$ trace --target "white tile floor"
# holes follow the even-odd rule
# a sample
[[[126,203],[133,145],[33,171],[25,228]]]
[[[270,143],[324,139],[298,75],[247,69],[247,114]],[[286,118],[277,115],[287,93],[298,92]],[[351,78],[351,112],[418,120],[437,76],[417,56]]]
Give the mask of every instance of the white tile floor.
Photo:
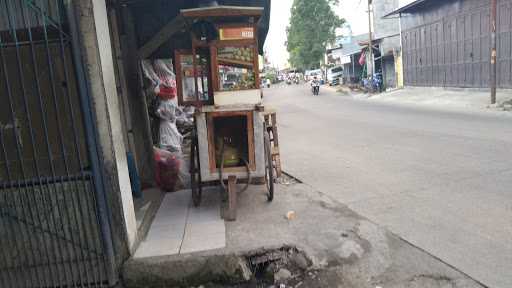
[[[157,213],[146,238],[140,245],[133,258],[140,258],[169,255],[182,254],[222,248],[226,246],[225,227],[224,221],[220,218],[220,198],[216,189],[210,190],[203,191],[203,200],[200,208],[195,208],[191,203],[191,194],[190,190],[185,190],[174,193],[168,193],[165,197]]]

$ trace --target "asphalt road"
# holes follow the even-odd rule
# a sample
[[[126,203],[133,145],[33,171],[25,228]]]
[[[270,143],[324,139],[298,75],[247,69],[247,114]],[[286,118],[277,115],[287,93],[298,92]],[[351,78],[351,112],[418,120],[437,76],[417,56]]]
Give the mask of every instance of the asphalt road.
[[[279,136],[284,170],[315,188],[344,203],[359,214],[387,228],[397,235],[489,287],[512,288],[512,114],[470,113],[382,103],[365,100],[356,100],[322,87],[320,96],[312,96],[307,85],[280,86],[264,90],[266,103],[278,108]]]

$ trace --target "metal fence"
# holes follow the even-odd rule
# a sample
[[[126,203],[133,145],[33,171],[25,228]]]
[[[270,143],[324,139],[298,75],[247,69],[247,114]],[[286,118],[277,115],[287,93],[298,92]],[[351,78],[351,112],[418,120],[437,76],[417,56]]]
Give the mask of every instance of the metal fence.
[[[77,74],[77,57],[73,57],[72,41],[64,0],[0,0],[0,119],[0,287],[103,287],[112,284],[111,251],[107,250],[110,230],[104,227],[108,222],[101,208],[105,206],[104,196],[98,188],[98,169],[90,148],[91,123],[87,121],[87,110]]]
[[[444,6],[440,6],[437,12],[424,12],[436,15],[443,15],[433,22],[422,23],[419,25],[403,31],[404,80],[406,85],[415,86],[459,87],[482,88],[489,87],[490,51],[490,11],[488,2],[471,1],[476,5],[455,14],[445,14],[448,9]],[[500,1],[498,19],[498,86],[502,88],[512,88],[512,56],[511,52],[512,42],[512,2],[508,1]],[[408,18],[422,19],[423,13],[419,12],[413,16]]]

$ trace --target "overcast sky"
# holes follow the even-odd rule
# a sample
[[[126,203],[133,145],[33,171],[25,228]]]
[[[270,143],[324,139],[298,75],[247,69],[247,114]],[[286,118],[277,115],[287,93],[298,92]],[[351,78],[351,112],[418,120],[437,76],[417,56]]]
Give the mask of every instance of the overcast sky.
[[[289,24],[290,12],[293,0],[272,0],[270,29],[266,43],[266,50],[272,64],[281,68],[285,67],[288,59],[288,55],[285,44],[286,38],[286,28]],[[354,35],[366,33],[368,32],[368,17],[366,13],[367,9],[367,0],[340,0],[340,4],[336,9],[336,13],[345,19],[350,25],[354,34]],[[414,0],[400,0],[400,4],[403,5]]]

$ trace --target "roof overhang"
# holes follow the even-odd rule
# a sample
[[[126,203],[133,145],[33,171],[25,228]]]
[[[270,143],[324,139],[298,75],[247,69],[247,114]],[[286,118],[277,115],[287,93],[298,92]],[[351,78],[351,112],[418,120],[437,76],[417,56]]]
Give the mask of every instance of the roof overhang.
[[[195,19],[210,19],[230,17],[250,23],[254,23],[258,25],[258,35],[259,53],[263,55],[263,49],[269,28],[271,0],[217,0],[221,5],[212,6],[197,8],[197,0],[163,0],[159,1],[155,0],[115,0],[128,7],[133,15],[133,20],[137,30],[139,54],[142,58],[148,58],[154,53],[168,40],[175,35],[183,32],[189,23]]]
[[[262,16],[264,11],[264,7],[251,7],[229,6],[216,6],[212,7],[208,7],[187,9],[182,9],[180,14],[184,17],[191,18],[217,17],[228,17],[232,16],[237,17],[253,17],[258,18]]]
[[[417,6],[431,0],[416,0],[406,5],[387,14],[382,17],[383,18],[388,18],[388,17],[406,12],[412,9],[417,7]]]

